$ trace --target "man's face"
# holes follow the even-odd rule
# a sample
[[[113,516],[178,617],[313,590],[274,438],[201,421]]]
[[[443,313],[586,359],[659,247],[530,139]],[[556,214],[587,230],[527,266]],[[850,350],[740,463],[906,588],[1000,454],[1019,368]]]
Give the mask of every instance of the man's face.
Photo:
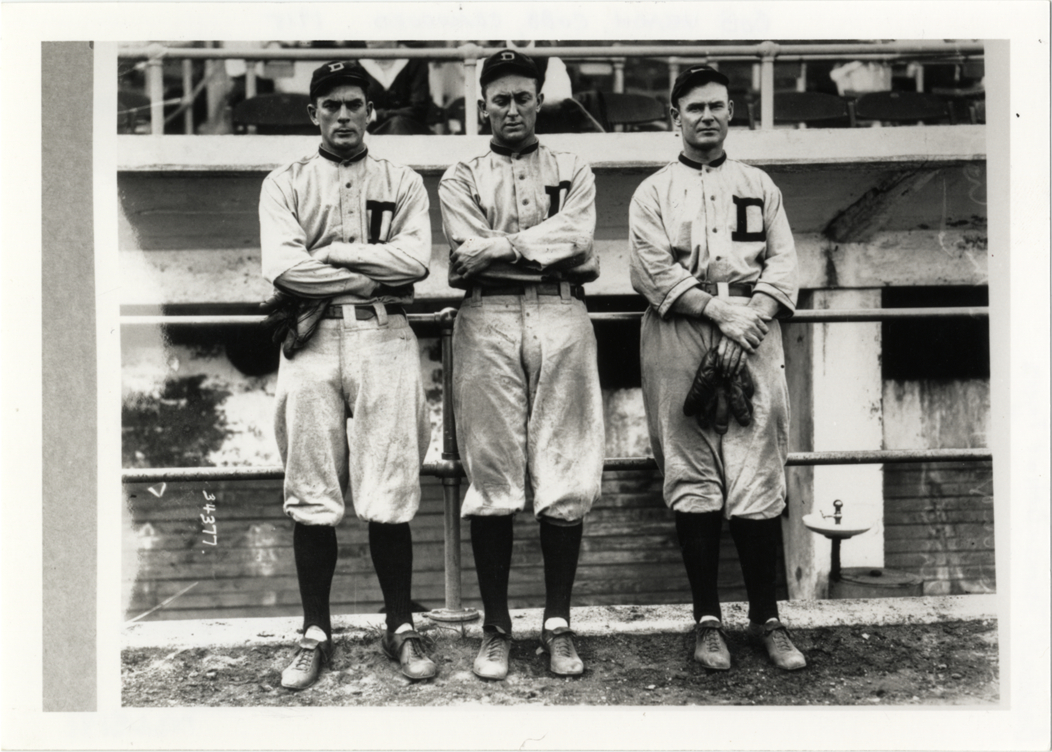
[[[350,156],[360,150],[372,110],[372,104],[367,102],[365,93],[360,86],[344,84],[336,87],[324,94],[317,97],[315,103],[307,106],[313,123],[319,126],[324,147],[334,154]]]
[[[707,151],[721,146],[727,135],[729,122],[733,115],[733,104],[729,98],[727,88],[720,83],[708,82],[691,90],[679,98],[678,109],[673,108],[672,112],[675,124],[680,130],[684,143],[702,151]]]
[[[496,143],[512,148],[525,144],[533,138],[538,110],[544,98],[537,93],[537,83],[535,79],[519,75],[508,75],[490,82],[485,87],[485,100],[480,102],[480,106],[485,112],[489,120]]]

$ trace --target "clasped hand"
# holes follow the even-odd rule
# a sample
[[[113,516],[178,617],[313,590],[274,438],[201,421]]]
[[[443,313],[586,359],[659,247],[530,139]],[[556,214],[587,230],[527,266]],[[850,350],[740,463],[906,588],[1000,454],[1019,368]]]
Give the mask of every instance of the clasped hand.
[[[752,354],[758,347],[769,330],[766,322],[767,318],[753,306],[744,306],[727,303],[717,298],[713,298],[706,307],[705,314],[716,323],[723,336],[717,348],[717,362],[722,371],[727,374],[737,374],[745,360],[745,354]]]
[[[469,278],[482,272],[497,260],[514,260],[514,254],[508,241],[504,237],[488,238],[473,238],[468,239],[452,252],[450,258],[450,268],[453,273],[462,278]]]

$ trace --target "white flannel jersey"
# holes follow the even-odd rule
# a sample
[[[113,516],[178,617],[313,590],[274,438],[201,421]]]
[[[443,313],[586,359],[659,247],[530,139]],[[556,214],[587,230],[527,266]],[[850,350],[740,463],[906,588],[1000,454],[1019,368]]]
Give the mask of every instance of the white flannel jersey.
[[[300,295],[315,298],[331,297],[338,304],[411,303],[414,283],[428,276],[431,251],[431,235],[428,197],[421,177],[409,168],[367,155],[367,149],[346,160],[320,148],[318,152],[271,172],[263,182],[259,206],[263,276],[272,283]],[[323,249],[342,244],[340,267],[313,258]]]
[[[678,161],[669,164],[645,180],[634,193],[630,208],[630,272],[633,289],[643,295],[662,318],[666,318],[677,298],[700,282],[754,283],[754,291],[765,293],[781,304],[779,318],[793,314],[797,297],[797,259],[793,238],[782,203],[781,193],[766,172],[724,156],[704,166],[681,155]]]
[[[517,153],[492,143],[487,154],[454,165],[445,172],[439,186],[444,233],[453,251],[470,238],[507,237],[517,257],[513,262],[495,262],[470,280],[449,272],[449,285],[456,288],[466,288],[472,284],[491,285],[560,281],[582,284],[596,279],[599,274],[599,262],[592,246],[596,222],[594,176],[588,164],[572,153],[554,151],[536,142]]]

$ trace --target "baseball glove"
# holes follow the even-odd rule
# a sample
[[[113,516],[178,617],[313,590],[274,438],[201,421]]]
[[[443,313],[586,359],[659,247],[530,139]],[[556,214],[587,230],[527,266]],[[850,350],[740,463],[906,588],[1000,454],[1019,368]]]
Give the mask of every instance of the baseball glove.
[[[716,365],[716,348],[712,347],[703,357],[687,395],[683,407],[683,411],[685,416],[707,415],[711,414],[715,407],[716,397],[716,389],[719,378]]]
[[[302,349],[313,335],[329,303],[328,299],[308,299],[276,290],[273,296],[262,303],[261,307],[268,315],[261,325],[271,330],[273,342],[281,345],[285,357],[291,359],[298,350]]]

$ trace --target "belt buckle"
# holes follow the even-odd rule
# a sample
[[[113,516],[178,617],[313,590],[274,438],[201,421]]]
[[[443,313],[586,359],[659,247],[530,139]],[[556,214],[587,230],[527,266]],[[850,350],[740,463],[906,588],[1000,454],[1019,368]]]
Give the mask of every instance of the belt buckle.
[[[730,296],[729,287],[729,283],[725,282],[716,282],[717,296],[722,298]]]

